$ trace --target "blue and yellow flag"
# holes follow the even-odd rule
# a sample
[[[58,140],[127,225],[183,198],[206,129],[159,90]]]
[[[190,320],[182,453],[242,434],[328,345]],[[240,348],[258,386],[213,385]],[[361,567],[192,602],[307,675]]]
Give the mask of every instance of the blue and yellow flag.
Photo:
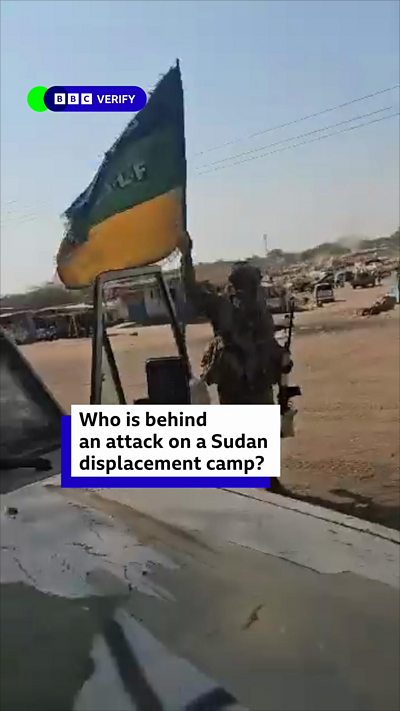
[[[147,104],[130,122],[114,145],[107,153],[93,181],[66,211],[67,230],[57,256],[57,269],[60,279],[67,287],[78,288],[89,285],[98,274],[109,270],[148,265],[163,259],[172,253],[178,245],[184,228],[185,212],[186,168],[184,126],[183,91],[180,71],[178,63],[160,81],[151,95]]]

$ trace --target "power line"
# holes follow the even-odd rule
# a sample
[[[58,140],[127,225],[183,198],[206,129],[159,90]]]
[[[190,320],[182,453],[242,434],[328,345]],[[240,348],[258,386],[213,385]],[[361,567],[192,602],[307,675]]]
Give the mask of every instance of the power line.
[[[230,141],[201,151],[194,154],[193,157],[211,152],[240,142],[251,139],[269,132],[290,126],[297,123],[322,115],[326,113],[346,107],[358,102],[363,101],[399,88],[400,84],[396,84],[396,85],[379,90],[370,94],[365,95],[361,97],[354,98],[341,104],[326,108],[311,114],[306,115],[282,124],[275,125],[262,130]]]
[[[306,144],[326,139],[327,138],[357,129],[386,120],[395,116],[399,116],[400,112],[397,111],[391,114],[352,126],[321,136],[316,137],[312,139],[288,146],[276,149],[268,153],[247,158],[229,165],[218,166],[209,170],[194,174],[200,176],[209,173],[228,168],[261,158],[285,151],[297,148]]]
[[[236,154],[232,156],[208,163],[198,167],[198,169],[206,168],[244,156],[256,153],[283,143],[287,143],[294,140],[318,133],[325,130],[349,123],[353,121],[368,117],[391,109],[394,106],[388,106],[365,114],[354,116],[352,118],[344,120],[304,133],[274,142],[275,143],[268,144],[255,149]]]

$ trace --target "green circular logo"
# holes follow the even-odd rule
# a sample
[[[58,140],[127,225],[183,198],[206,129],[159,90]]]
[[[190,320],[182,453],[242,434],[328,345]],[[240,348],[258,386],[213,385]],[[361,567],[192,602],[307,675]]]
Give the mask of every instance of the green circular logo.
[[[27,103],[31,109],[37,112],[43,112],[47,110],[47,107],[44,102],[44,98],[47,88],[42,86],[36,86],[30,90],[27,96]]]

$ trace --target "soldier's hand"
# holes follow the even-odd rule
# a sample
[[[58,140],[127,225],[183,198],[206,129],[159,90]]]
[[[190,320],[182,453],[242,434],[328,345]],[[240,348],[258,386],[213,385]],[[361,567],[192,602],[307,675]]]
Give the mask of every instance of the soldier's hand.
[[[282,358],[282,373],[285,374],[289,374],[291,371],[293,367],[293,362],[291,359],[290,354],[288,351],[284,351]]]
[[[187,231],[183,231],[180,237],[179,243],[178,246],[183,255],[187,255],[191,253],[193,245],[193,243],[189,234]]]

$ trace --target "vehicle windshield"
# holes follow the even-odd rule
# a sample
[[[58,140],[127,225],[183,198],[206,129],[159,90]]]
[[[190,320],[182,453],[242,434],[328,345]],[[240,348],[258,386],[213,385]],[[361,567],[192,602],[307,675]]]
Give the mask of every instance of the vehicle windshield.
[[[61,410],[48,393],[43,385],[21,354],[16,346],[8,339],[4,333],[0,331],[0,456],[1,460],[17,457],[21,457],[44,453],[56,448],[60,445],[60,436]]]

